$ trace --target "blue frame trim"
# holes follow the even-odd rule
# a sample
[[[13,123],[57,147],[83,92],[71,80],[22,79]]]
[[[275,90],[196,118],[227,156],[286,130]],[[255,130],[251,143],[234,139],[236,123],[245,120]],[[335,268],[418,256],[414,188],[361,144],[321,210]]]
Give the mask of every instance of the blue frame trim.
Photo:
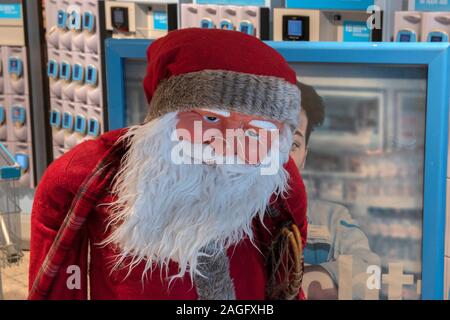
[[[110,130],[126,127],[125,118],[125,114],[123,106],[125,105],[124,66],[124,59],[146,59],[146,50],[151,42],[150,40],[136,39],[107,39],[105,44],[106,60],[107,92],[109,121],[108,122]]]
[[[289,62],[348,63],[381,64],[424,65],[428,67],[428,78],[425,161],[424,170],[424,206],[422,260],[422,298],[426,300],[431,299],[443,299],[444,289],[445,222],[446,218],[446,187],[447,171],[449,95],[450,79],[450,45],[442,43],[360,43],[266,42],[279,52]],[[124,68],[124,59],[146,59],[146,49],[151,42],[150,40],[108,39],[106,43],[107,78],[109,114],[109,129],[116,129],[125,127],[125,111],[123,107],[125,103]]]

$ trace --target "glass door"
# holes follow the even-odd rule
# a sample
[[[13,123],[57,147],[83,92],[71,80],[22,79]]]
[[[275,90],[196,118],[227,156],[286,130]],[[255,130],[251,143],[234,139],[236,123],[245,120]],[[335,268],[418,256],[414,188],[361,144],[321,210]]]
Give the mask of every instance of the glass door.
[[[396,66],[345,64],[294,64],[298,76],[298,80],[313,87],[322,98],[325,106],[325,118],[322,126],[318,126],[311,134],[305,166],[301,170],[307,186],[309,200],[308,209],[309,230],[307,247],[305,253],[306,271],[304,285],[305,292],[314,299],[421,299],[424,146],[426,110],[426,94],[427,74],[426,69],[419,66]]]

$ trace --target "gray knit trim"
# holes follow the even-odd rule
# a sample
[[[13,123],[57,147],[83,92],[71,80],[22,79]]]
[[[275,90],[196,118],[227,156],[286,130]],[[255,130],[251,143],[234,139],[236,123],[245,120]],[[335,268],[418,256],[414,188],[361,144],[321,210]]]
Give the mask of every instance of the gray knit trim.
[[[147,121],[157,118],[169,112],[191,110],[197,108],[211,108],[244,113],[281,121],[290,125],[292,129],[297,127],[300,108],[300,92],[297,86],[277,77],[265,76],[220,70],[204,70],[171,77],[162,81],[158,86],[151,100]]]
[[[201,256],[199,259],[199,270],[201,275],[196,274],[194,277],[194,281],[196,288],[199,301],[200,300],[236,300],[235,290],[233,282],[231,278],[229,260],[226,251],[210,256]],[[204,251],[206,254],[210,254],[215,250],[206,248]]]

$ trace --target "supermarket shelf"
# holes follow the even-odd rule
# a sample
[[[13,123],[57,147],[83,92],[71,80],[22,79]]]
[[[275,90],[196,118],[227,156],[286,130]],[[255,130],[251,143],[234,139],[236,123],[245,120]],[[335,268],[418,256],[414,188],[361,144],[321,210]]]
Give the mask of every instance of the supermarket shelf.
[[[372,178],[367,175],[364,175],[359,173],[351,172],[344,172],[322,171],[311,171],[305,170],[301,173],[305,179],[312,178],[323,178],[344,179],[367,179]]]
[[[365,180],[381,180],[385,181],[389,179],[390,180],[397,180],[401,179],[406,180],[417,180],[417,176],[410,175],[410,176],[400,176],[395,175],[389,176],[375,176],[367,174],[363,174],[355,172],[333,171],[322,171],[302,170],[302,174],[305,179],[312,178],[323,178],[332,179]]]
[[[354,206],[370,208],[390,209],[403,210],[417,210],[421,208],[417,203],[418,202],[417,198],[407,197],[409,198],[397,197],[386,197],[364,198],[360,198],[354,201],[346,200],[341,198],[325,197],[321,197],[322,200],[327,201],[333,202],[341,204],[345,206],[353,207]]]

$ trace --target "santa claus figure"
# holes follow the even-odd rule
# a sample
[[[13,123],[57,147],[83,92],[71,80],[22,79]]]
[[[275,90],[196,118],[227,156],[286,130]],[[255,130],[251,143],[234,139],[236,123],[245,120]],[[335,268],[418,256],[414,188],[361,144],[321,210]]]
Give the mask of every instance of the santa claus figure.
[[[37,190],[32,215],[30,278],[29,299],[188,299],[301,299],[302,251],[306,236],[306,201],[304,185],[294,162],[289,157],[292,140],[292,130],[297,127],[300,99],[295,73],[277,52],[256,38],[234,31],[194,29],[185,29],[172,32],[151,44],[148,50],[148,65],[143,87],[149,102],[148,117],[144,123],[130,128],[110,132],[93,141],[82,143],[53,163],[48,169]]]

